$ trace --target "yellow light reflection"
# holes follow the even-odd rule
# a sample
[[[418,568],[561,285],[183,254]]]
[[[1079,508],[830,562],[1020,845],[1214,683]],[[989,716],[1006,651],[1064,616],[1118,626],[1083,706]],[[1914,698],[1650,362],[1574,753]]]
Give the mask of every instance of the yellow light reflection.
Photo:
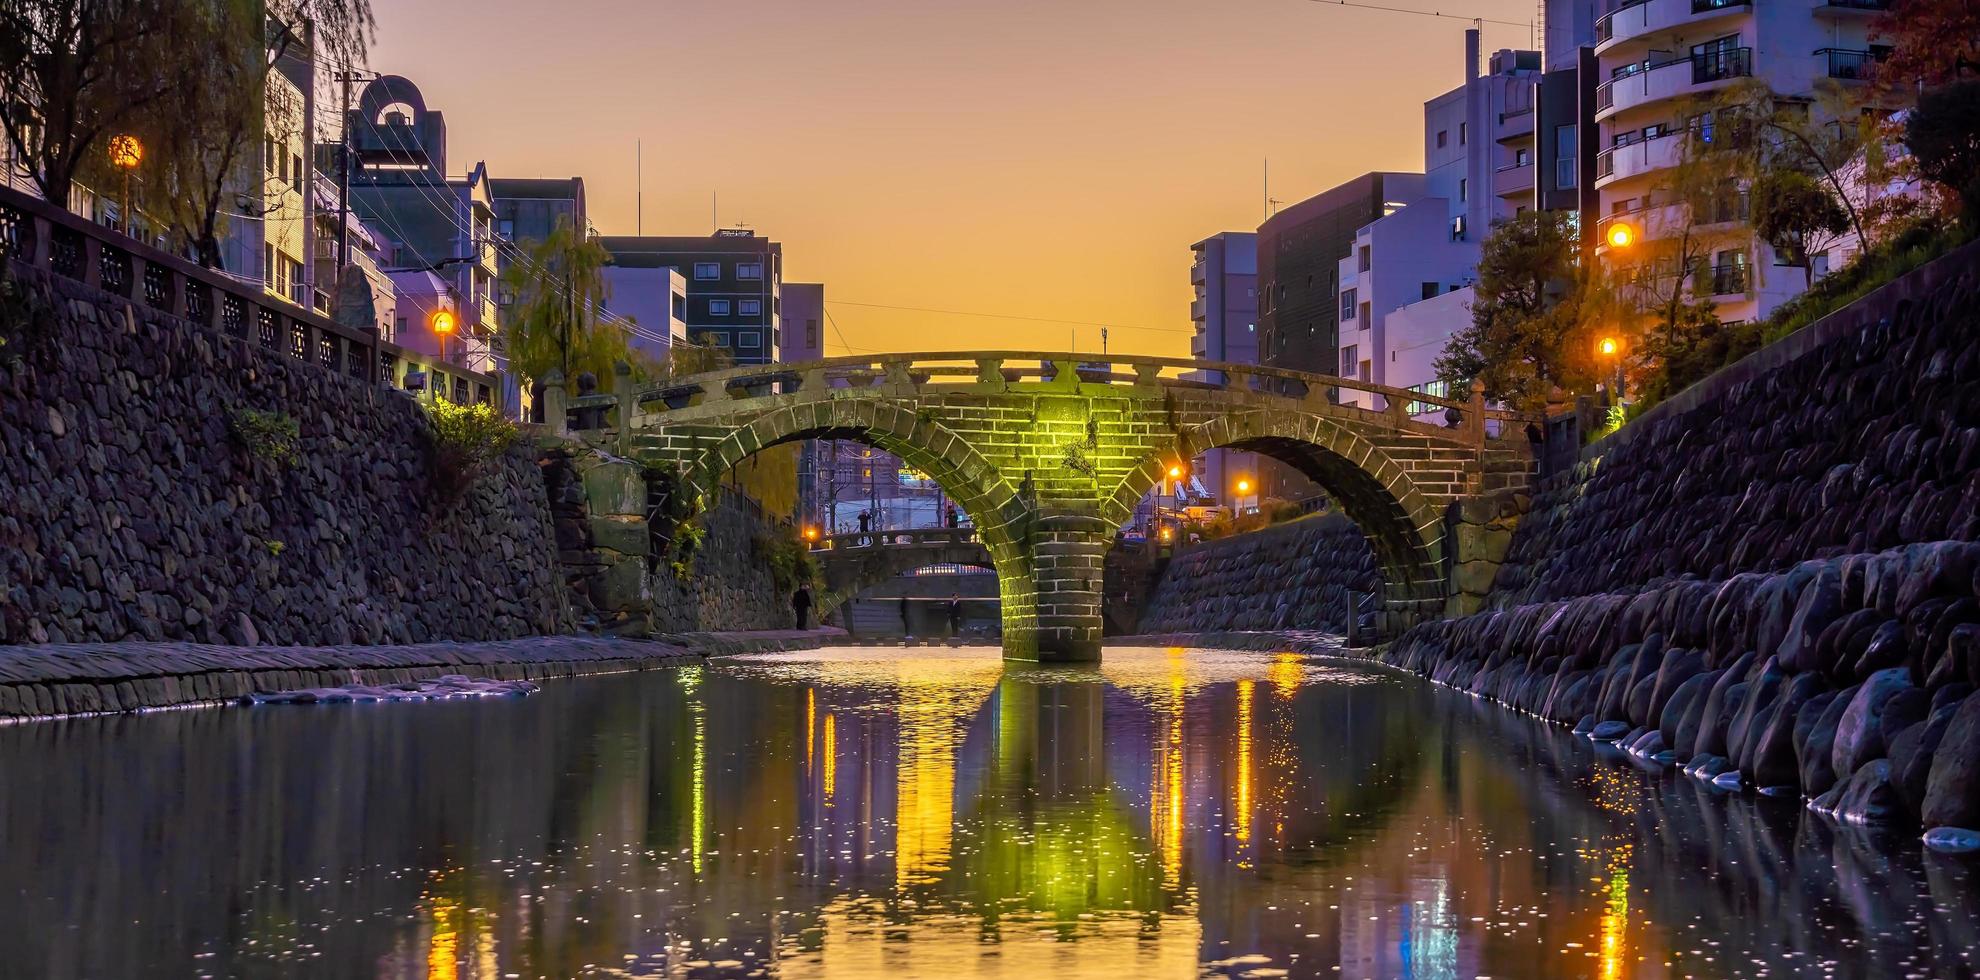
[[[701,667],[682,668],[680,675],[682,686],[686,690],[693,737],[693,759],[692,763],[690,852],[693,871],[696,875],[702,874],[707,820],[707,732],[706,707],[698,693],[701,680]]]
[[[433,922],[427,957],[427,980],[456,980],[458,973],[458,953],[459,937],[457,915],[459,908],[457,904],[443,900],[436,900],[432,907],[431,914]]]
[[[903,683],[899,703],[900,744],[896,778],[896,887],[938,882],[949,866],[953,832],[956,747],[959,737],[955,706],[949,686],[933,680]]]
[[[833,799],[836,780],[836,719],[833,713],[827,712],[824,717],[823,740],[822,752],[823,756],[822,793],[824,805],[829,808],[835,804]]]
[[[1627,844],[1613,854],[1609,863],[1610,876],[1607,888],[1608,894],[1605,911],[1601,919],[1600,974],[1605,980],[1614,980],[1623,976],[1628,952],[1626,932],[1629,912],[1628,892],[1631,849]]]
[[[807,686],[806,691],[805,726],[806,758],[805,764],[806,772],[808,775],[813,770],[816,732],[816,693],[815,688]]]
[[[1185,803],[1184,798],[1184,694],[1188,683],[1182,647],[1168,649],[1168,686],[1157,709],[1164,722],[1156,755],[1154,781],[1151,791],[1151,835],[1157,842],[1161,855],[1164,887],[1172,892],[1181,890],[1182,848]]]
[[[1253,747],[1252,724],[1254,711],[1253,706],[1255,682],[1250,680],[1240,680],[1237,686],[1237,773],[1233,811],[1236,821],[1236,839],[1240,846],[1247,845],[1251,838],[1252,810],[1252,755]],[[1248,866],[1248,861],[1240,859],[1240,867]]]
[[[1302,658],[1299,654],[1288,651],[1275,654],[1266,672],[1266,679],[1273,687],[1273,694],[1280,699],[1290,700],[1294,697],[1303,678]]]

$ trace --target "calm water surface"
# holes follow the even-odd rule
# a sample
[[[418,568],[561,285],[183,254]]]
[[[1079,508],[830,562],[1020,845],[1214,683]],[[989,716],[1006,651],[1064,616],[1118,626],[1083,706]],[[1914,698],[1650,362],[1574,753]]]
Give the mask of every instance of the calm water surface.
[[[410,705],[266,706],[0,727],[0,976],[303,976],[383,978],[684,977],[1575,977],[1968,976],[1980,954],[1980,905],[1972,863],[1920,855],[1914,836],[1882,841],[1830,828],[1791,802],[1719,795],[1685,778],[1645,771],[1552,728],[1409,678],[1299,656],[1120,648],[1096,671],[1006,668],[992,652],[843,650],[735,660],[709,667],[553,683],[531,699]]]

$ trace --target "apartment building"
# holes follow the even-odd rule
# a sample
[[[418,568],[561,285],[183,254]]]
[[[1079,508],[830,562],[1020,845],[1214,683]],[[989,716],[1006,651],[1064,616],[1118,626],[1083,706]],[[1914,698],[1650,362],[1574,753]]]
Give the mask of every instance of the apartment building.
[[[1190,311],[1193,328],[1190,353],[1197,359],[1233,363],[1258,363],[1258,235],[1250,232],[1222,232],[1193,244],[1190,279],[1193,295]],[[1188,490],[1216,505],[1234,497],[1232,488],[1237,477],[1255,478],[1258,468],[1256,454],[1216,448],[1194,459]],[[1186,380],[1221,381],[1220,372],[1206,371],[1185,373]]]
[[[1540,205],[1536,184],[1535,109],[1540,77],[1540,52],[1499,50],[1482,66],[1479,31],[1470,29],[1465,36],[1464,82],[1424,104],[1424,195],[1355,230],[1348,254],[1338,261],[1339,376],[1436,395],[1447,394],[1435,375],[1434,362],[1453,334],[1469,323],[1469,304],[1482,244],[1494,223]],[[1344,390],[1342,402],[1380,408],[1374,395]]]
[[[1683,158],[1687,141],[1712,139],[1715,122],[1702,103],[1729,87],[1753,80],[1765,83],[1777,96],[1814,100],[1818,87],[1862,85],[1875,70],[1884,50],[1870,42],[1869,21],[1887,5],[1887,0],[1790,0],[1757,4],[1751,0],[1642,0],[1615,5],[1595,19],[1592,55],[1600,79],[1594,90],[1592,121],[1600,134],[1593,181],[1598,195],[1597,249],[1613,267],[1630,270],[1650,291],[1667,295],[1673,278],[1683,278],[1691,295],[1711,298],[1723,322],[1761,319],[1805,287],[1802,269],[1778,267],[1773,250],[1752,234],[1743,190],[1708,208],[1682,207],[1665,190],[1672,170]],[[1704,248],[1688,268],[1680,268],[1667,242],[1686,232]],[[1626,223],[1638,239],[1627,250],[1609,247],[1608,230]],[[1840,257],[1816,257],[1816,272]]]
[[[747,229],[723,229],[710,236],[604,236],[600,240],[616,266],[624,268],[674,267],[686,277],[687,291],[686,331],[691,342],[727,351],[739,366],[777,362],[781,343],[781,244]]]

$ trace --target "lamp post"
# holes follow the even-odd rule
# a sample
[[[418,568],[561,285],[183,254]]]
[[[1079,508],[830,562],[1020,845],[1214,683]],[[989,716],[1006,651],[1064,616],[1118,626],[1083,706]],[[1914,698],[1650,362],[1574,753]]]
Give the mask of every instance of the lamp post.
[[[457,322],[454,313],[443,306],[434,310],[429,319],[430,328],[438,339],[439,359],[447,362],[447,340],[456,332]]]
[[[1624,382],[1621,361],[1621,355],[1623,347],[1621,340],[1613,336],[1604,336],[1598,341],[1597,348],[1598,354],[1609,362],[1613,370],[1612,381],[1612,399],[1617,406],[1621,405],[1623,397],[1623,386]]]
[[[1245,502],[1252,489],[1252,484],[1250,478],[1241,476],[1235,481],[1236,501],[1238,516],[1242,516],[1245,508]]]
[[[129,236],[132,228],[130,183],[132,173],[142,162],[143,146],[135,135],[121,134],[112,137],[108,144],[109,163],[122,173],[123,190],[120,211],[122,231]]]

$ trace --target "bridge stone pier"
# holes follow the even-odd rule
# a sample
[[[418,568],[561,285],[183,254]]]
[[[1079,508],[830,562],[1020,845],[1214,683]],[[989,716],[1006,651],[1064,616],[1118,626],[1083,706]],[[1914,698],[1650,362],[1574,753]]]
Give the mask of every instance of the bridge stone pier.
[[[1481,398],[1445,399],[1344,379],[1261,367],[1170,358],[988,351],[863,356],[715,371],[580,401],[614,400],[611,425],[587,434],[605,449],[671,472],[701,506],[712,499],[727,471],[767,447],[803,439],[852,439],[894,453],[935,480],[972,519],[980,545],[999,577],[1006,657],[1023,660],[1088,661],[1100,656],[1103,558],[1113,535],[1170,467],[1209,449],[1227,447],[1261,453],[1291,465],[1325,488],[1368,535],[1384,571],[1384,627],[1393,630],[1444,612],[1447,594],[1446,513],[1466,497],[1530,485],[1534,458],[1524,427],[1538,417],[1486,409]],[[1445,417],[1440,425],[1415,420],[1409,409]]]

